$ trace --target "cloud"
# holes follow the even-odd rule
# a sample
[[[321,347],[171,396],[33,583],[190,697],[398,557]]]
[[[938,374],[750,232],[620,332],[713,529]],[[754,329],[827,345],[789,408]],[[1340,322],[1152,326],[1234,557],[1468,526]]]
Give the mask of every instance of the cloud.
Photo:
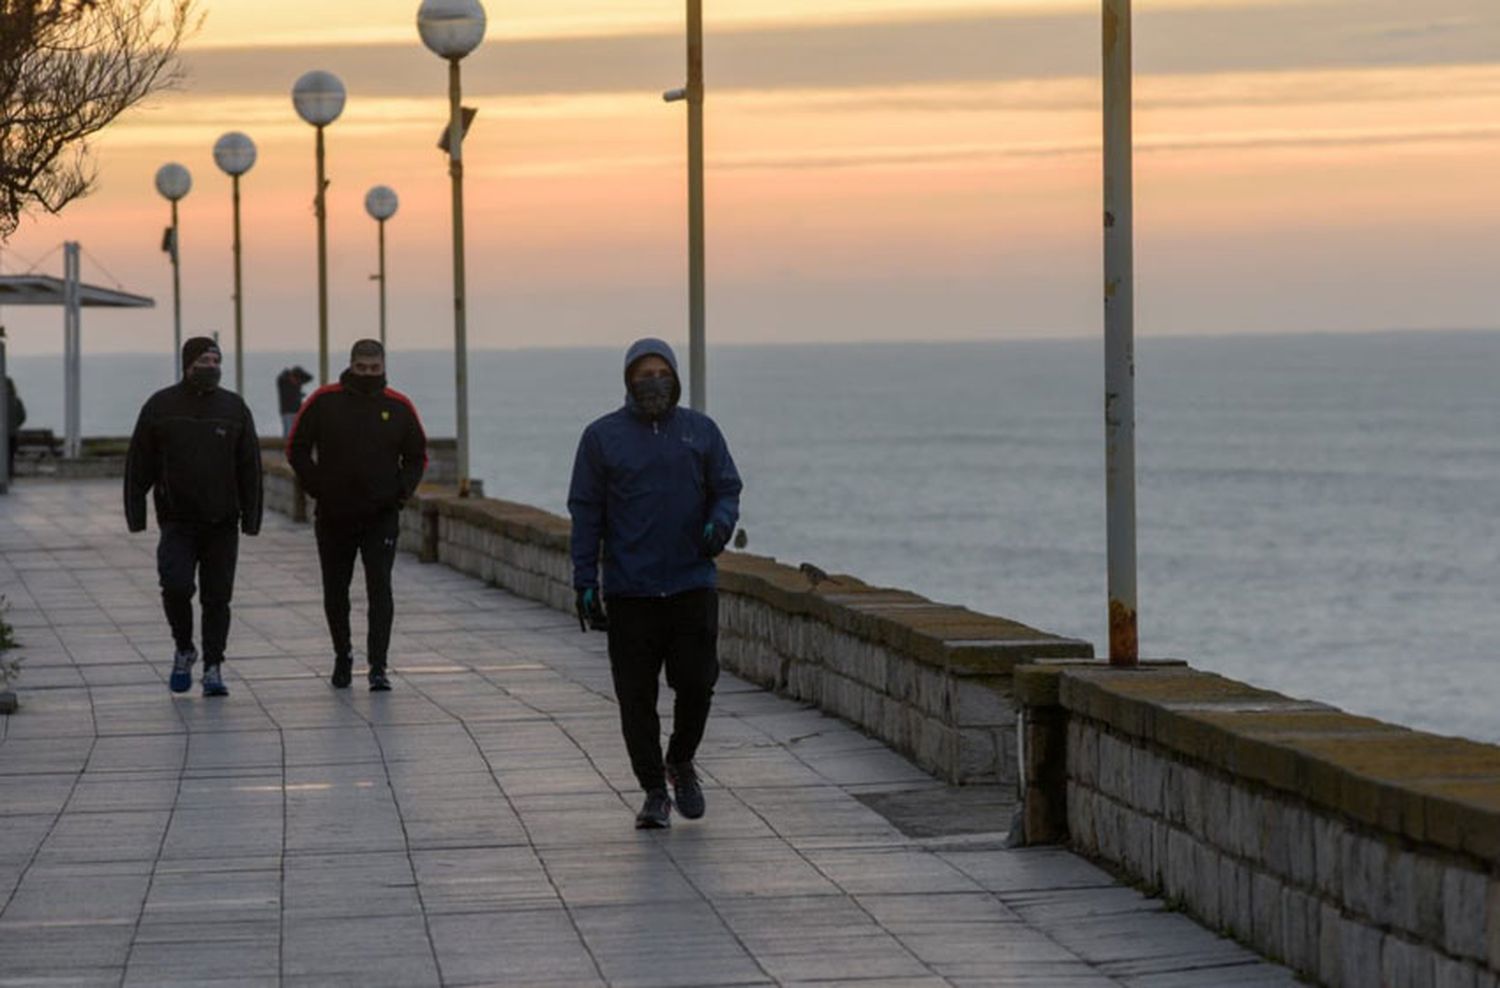
[[[1090,76],[1098,72],[1098,16],[1072,11],[1053,14],[946,16],[922,20],[767,27],[711,33],[707,43],[709,83],[713,91],[868,87]],[[1500,9],[1490,0],[1424,0],[1424,17],[1413,20],[1409,0],[1324,0],[1320,3],[1258,7],[1167,8],[1138,13],[1135,31],[1137,66],[1142,73],[1209,73],[1397,65],[1495,64],[1500,57]],[[683,41],[674,33],[621,36],[491,40],[464,63],[466,91],[475,94],[526,94],[637,91],[646,99],[681,82]],[[188,53],[189,89],[199,95],[286,93],[303,70],[319,66],[343,75],[352,96],[404,96],[442,89],[443,64],[414,42],[397,44],[199,49]]]

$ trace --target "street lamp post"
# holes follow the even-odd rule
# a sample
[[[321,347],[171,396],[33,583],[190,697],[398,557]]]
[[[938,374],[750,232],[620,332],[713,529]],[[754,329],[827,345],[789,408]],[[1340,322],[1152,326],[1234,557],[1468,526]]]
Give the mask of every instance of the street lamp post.
[[[180,357],[182,342],[178,202],[190,192],[192,184],[191,175],[185,167],[176,163],[168,163],[159,168],[155,176],[156,191],[171,202],[171,224],[166,246],[171,259],[173,274],[174,352],[173,358],[174,380],[179,380],[182,372]]]
[[[687,0],[687,84],[685,88],[668,91],[663,97],[667,102],[686,101],[688,111],[689,306],[689,407],[699,411],[706,411],[706,259],[704,149],[704,97],[702,0]]]
[[[301,75],[294,85],[292,95],[295,110],[303,120],[316,128],[316,180],[315,211],[317,222],[319,350],[319,368],[320,384],[327,384],[329,377],[328,354],[328,302],[327,269],[326,200],[324,128],[340,116],[346,101],[346,91],[338,77],[326,71],[314,70]]]
[[[458,493],[462,498],[470,495],[470,482],[468,409],[462,146],[465,128],[461,97],[460,61],[482,42],[486,27],[485,11],[479,0],[422,0],[417,15],[417,26],[424,45],[449,63],[449,117],[446,147],[449,157],[452,198],[453,263],[455,335],[455,361]]]
[[[1106,392],[1105,396],[1109,634],[1110,665],[1134,667],[1138,662],[1134,404],[1134,337],[1132,71],[1131,0],[1103,0],[1104,238]]]
[[[234,307],[235,329],[235,376],[237,393],[244,395],[243,323],[240,177],[251,169],[257,160],[256,146],[250,137],[240,132],[227,132],[214,144],[213,155],[217,166],[231,177],[233,210]]]
[[[368,214],[378,222],[378,274],[373,277],[379,284],[379,340],[384,349],[387,341],[386,277],[385,224],[398,210],[399,199],[395,191],[385,185],[377,185],[368,190],[365,199],[365,207]]]

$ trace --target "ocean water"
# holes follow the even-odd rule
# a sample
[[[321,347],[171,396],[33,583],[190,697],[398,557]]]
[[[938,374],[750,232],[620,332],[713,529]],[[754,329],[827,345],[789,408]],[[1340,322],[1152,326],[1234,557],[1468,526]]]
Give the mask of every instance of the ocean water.
[[[1180,658],[1239,679],[1427,730],[1500,742],[1500,333],[1420,333],[1142,340],[1137,351],[1140,629],[1144,655]],[[1076,341],[715,348],[708,396],[746,481],[742,519],[750,550],[918,592],[1101,644],[1106,629],[1101,347]],[[622,398],[619,352],[598,350],[481,351],[470,355],[474,470],[492,494],[562,511],[577,433]],[[85,434],[126,434],[140,403],[170,369],[165,356],[85,356]],[[393,354],[391,383],[413,396],[433,434],[452,434],[452,359],[439,351]],[[11,360],[34,424],[61,424],[60,359],[30,357]],[[249,354],[252,405],[264,432],[276,429],[273,376],[293,359],[314,367],[309,354]]]

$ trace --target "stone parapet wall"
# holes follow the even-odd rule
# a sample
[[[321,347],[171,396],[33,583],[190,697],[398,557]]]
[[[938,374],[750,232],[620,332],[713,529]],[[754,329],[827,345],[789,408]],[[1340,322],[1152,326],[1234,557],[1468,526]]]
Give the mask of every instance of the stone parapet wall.
[[[1062,840],[1111,865],[1199,918],[1320,984],[1350,988],[1438,985],[1489,988],[1500,986],[1500,747],[1409,730],[1174,665],[1127,671],[1079,664],[1024,667],[1015,677],[1022,706],[1024,818],[1028,840]]]
[[[873,587],[845,574],[814,582],[800,570],[766,557],[730,552],[720,559],[720,659],[724,667],[751,681],[843,717],[893,746],[942,779],[955,783],[1015,783],[1017,775],[1012,671],[1020,664],[1034,659],[1091,656],[1089,643],[1054,636],[1008,620],[933,602],[907,591]],[[447,489],[426,485],[403,512],[401,546],[426,560],[442,562],[509,591],[571,613],[574,605],[567,519],[533,507],[487,498],[457,498]],[[296,493],[285,463],[268,462],[266,506],[296,516]]]

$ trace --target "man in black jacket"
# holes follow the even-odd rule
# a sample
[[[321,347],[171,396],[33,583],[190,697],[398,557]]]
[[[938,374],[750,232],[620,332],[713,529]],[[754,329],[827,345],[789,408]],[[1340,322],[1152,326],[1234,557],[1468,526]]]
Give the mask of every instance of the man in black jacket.
[[[390,579],[398,544],[400,508],[415,491],[426,467],[426,439],[415,408],[407,397],[385,385],[383,346],[367,338],[353,345],[350,366],[336,383],[317,389],[302,407],[288,440],[287,457],[308,495],[317,501],[315,528],[322,572],[325,611],[336,659],[331,681],[337,689],[349,686],[353,675],[349,590],[356,554],[362,559],[368,599],[367,677],[372,691],[388,691],[387,656],[394,613]]]
[[[227,642],[239,533],[253,536],[259,533],[262,516],[262,482],[259,440],[250,410],[238,395],[219,387],[221,354],[217,342],[204,336],[187,340],[182,349],[183,380],[157,392],[143,405],[129,447],[124,484],[125,513],[129,532],[143,532],[147,524],[145,495],[152,491],[160,535],[157,558],[164,607],[176,647],[169,687],[179,693],[191,689],[191,669],[198,656],[194,647],[192,602],[195,576],[201,584],[203,669],[202,688],[204,696],[227,696],[221,668]]]
[[[299,364],[285,369],[276,377],[279,410],[281,417],[284,437],[289,437],[292,426],[303,402],[303,386],[312,380],[312,375]]]

